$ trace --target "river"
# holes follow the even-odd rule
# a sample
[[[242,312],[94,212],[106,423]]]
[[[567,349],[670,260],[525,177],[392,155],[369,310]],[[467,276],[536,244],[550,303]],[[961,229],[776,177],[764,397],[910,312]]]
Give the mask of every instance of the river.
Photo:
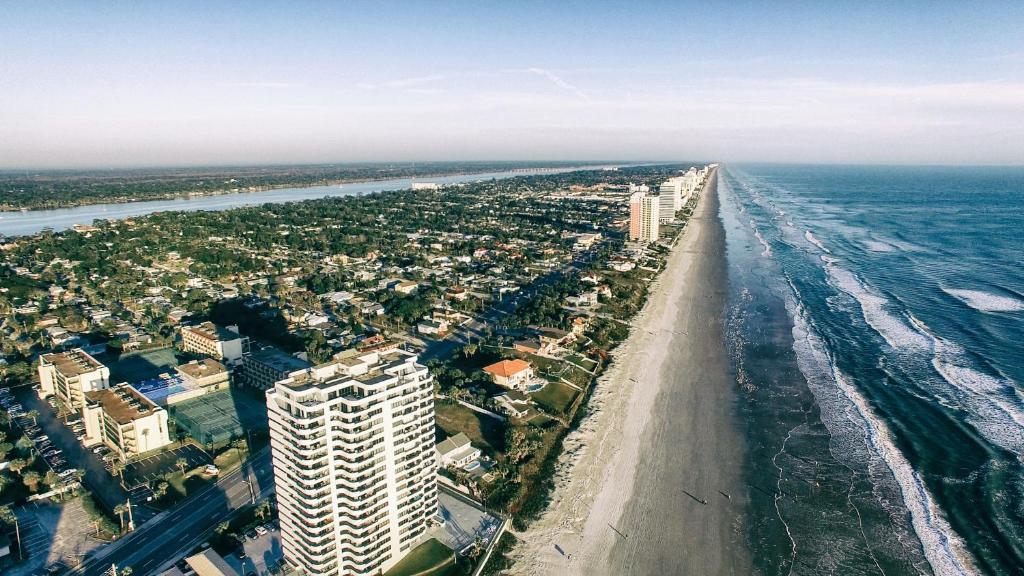
[[[57,231],[66,230],[77,224],[92,224],[94,220],[117,220],[165,211],[225,210],[237,207],[315,199],[331,196],[347,196],[410,188],[415,180],[440,184],[454,184],[531,175],[564,173],[578,170],[617,167],[609,165],[589,165],[575,167],[546,169],[521,170],[442,176],[354,182],[339,185],[275,189],[257,192],[233,193],[205,196],[187,197],[164,200],[96,204],[49,210],[31,210],[19,212],[0,212],[0,236],[19,236],[35,234],[48,228]]]

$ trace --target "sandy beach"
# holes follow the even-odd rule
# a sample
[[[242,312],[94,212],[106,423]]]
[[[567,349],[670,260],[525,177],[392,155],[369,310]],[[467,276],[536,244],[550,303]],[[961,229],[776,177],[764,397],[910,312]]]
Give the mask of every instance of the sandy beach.
[[[744,540],[743,515],[746,501],[741,479],[743,444],[734,409],[735,391],[721,334],[727,282],[724,231],[718,217],[717,174],[702,195],[695,213],[669,257],[668,266],[652,286],[648,301],[633,323],[632,335],[615,351],[613,364],[599,380],[590,402],[591,413],[566,440],[551,504],[545,514],[518,538],[522,540],[515,552],[515,574],[585,574],[589,576],[635,574],[750,574],[751,567]]]

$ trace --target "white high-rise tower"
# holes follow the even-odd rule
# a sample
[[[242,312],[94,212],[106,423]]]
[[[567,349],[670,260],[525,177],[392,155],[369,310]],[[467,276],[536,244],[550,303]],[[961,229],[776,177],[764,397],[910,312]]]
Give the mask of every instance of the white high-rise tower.
[[[395,349],[387,352],[344,353],[332,361],[278,382],[267,393],[271,444],[285,560],[309,576],[369,575],[388,570],[416,545],[437,508],[436,463],[434,435],[433,379],[426,367],[417,363],[417,355]]]

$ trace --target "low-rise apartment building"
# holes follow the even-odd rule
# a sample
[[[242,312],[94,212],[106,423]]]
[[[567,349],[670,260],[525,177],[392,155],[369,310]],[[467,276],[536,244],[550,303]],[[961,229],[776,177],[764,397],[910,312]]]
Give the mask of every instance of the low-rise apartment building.
[[[273,347],[268,346],[260,350],[248,354],[243,358],[242,369],[242,379],[246,385],[262,390],[268,390],[278,381],[286,379],[294,372],[310,368],[312,364],[306,361],[285,353]]]
[[[181,328],[182,349],[188,352],[208,356],[232,365],[239,363],[248,347],[248,338],[239,335],[237,326],[222,327],[209,322],[205,322],[194,326],[185,326]]]
[[[44,398],[54,395],[69,410],[77,412],[84,406],[86,393],[109,388],[110,370],[82,349],[76,349],[71,351],[41,355],[38,370],[40,381],[40,396]]]
[[[170,445],[170,441],[166,411],[147,398],[128,384],[119,384],[111,388],[87,392],[85,396],[86,400],[82,413],[85,426],[87,444],[103,443],[118,451],[125,459]]]

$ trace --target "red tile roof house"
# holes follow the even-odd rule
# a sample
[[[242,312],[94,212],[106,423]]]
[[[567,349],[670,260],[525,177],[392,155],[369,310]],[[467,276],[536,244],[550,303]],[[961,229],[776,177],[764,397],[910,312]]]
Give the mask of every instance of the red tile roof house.
[[[530,363],[520,359],[507,359],[488,366],[483,369],[486,373],[490,374],[494,382],[499,385],[514,390],[525,390],[530,381],[534,378],[534,372]]]

